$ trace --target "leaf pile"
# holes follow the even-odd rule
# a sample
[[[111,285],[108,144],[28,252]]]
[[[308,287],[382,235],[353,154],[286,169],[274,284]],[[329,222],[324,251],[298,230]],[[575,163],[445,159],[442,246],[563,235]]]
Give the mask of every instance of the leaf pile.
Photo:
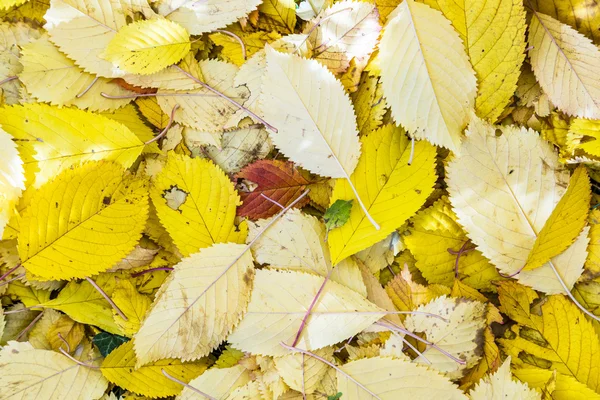
[[[47,400],[219,399],[224,400],[519,399],[600,400],[600,163],[600,4],[584,0],[154,0],[1,0],[0,11],[0,398]]]

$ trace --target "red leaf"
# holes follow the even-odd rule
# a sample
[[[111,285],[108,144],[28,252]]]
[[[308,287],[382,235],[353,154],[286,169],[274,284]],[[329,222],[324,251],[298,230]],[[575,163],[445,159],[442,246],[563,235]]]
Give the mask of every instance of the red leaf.
[[[238,173],[235,177],[248,180],[258,185],[253,192],[239,192],[243,203],[237,210],[237,215],[242,216],[246,216],[253,219],[267,218],[274,215],[280,211],[280,207],[261,195],[262,194],[286,207],[300,196],[310,182],[295,168],[293,163],[274,160],[260,160],[247,166]],[[304,200],[300,201],[296,207],[301,207],[307,204],[308,196]]]

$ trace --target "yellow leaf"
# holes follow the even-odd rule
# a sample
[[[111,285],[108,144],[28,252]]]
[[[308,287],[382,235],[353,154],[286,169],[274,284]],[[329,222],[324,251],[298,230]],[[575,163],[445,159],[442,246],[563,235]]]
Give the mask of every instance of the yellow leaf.
[[[237,21],[240,18],[244,17],[262,3],[262,0],[204,0],[200,3],[196,2],[182,2],[178,0],[163,0],[158,3],[158,8],[159,14],[166,16],[170,20],[178,23],[188,30],[191,34],[196,35],[222,28]]]
[[[123,331],[126,336],[131,336],[139,330],[141,323],[145,316],[151,304],[151,299],[147,296],[140,294],[134,285],[129,280],[118,280],[111,297],[114,302],[125,315],[128,320],[124,320],[114,309],[114,316],[115,322]]]
[[[19,252],[23,265],[28,272],[44,280],[58,279],[65,280],[88,277],[109,269],[128,254],[135,246],[142,234],[148,213],[148,201],[145,181],[124,176],[124,170],[120,165],[110,162],[91,162],[74,169],[65,171],[35,193],[28,208],[24,211],[19,234]]]
[[[529,53],[532,68],[541,86],[554,105],[567,114],[589,119],[600,119],[600,50],[587,38],[572,28],[547,15],[534,11],[530,22],[528,39],[530,47]]]
[[[34,349],[29,343],[9,342],[0,353],[0,398],[11,399],[51,400],[56,399],[96,399],[101,397],[109,384],[98,370],[79,365],[62,354],[53,351]],[[95,366],[99,365],[98,361],[86,361]]]
[[[271,48],[267,48],[267,78],[264,83],[261,107],[266,120],[278,129],[278,133],[268,132],[274,144],[285,156],[312,172],[324,176],[339,178],[348,176],[355,170],[360,154],[360,145],[357,134],[356,121],[351,103],[341,84],[325,67],[315,60],[307,60],[295,55],[279,53]],[[335,125],[329,122],[336,121]]]
[[[296,23],[296,5],[294,0],[264,0],[258,7],[258,11],[262,14],[259,20],[259,28],[266,30],[271,30],[275,29],[279,32],[288,34],[293,33]]]
[[[18,75],[30,95],[39,101],[61,106],[75,105],[79,108],[95,111],[113,110],[128,104],[133,98],[117,99],[106,99],[100,93],[105,93],[111,96],[126,96],[133,93],[104,78],[98,78],[91,74],[85,72],[64,55],[49,41],[48,37],[44,36],[38,40],[28,44],[22,48],[22,55],[20,60],[23,65],[23,71]],[[86,93],[79,97],[81,93]]]
[[[355,400],[372,399],[374,393],[380,400],[407,399],[429,399],[466,400],[467,398],[450,380],[427,368],[404,360],[380,357],[374,357],[351,362],[343,365],[337,373],[337,388],[344,400]]]
[[[457,358],[463,360],[465,364],[459,364],[438,350],[430,347],[416,359],[417,364],[431,362],[431,368],[438,370],[451,379],[456,379],[462,377],[466,370],[476,365],[481,356],[483,345],[483,329],[485,325],[485,304],[477,301],[453,298],[443,296],[417,308],[418,314],[412,314],[407,317],[404,323],[408,330],[412,332],[424,332],[428,340]],[[436,315],[446,319],[448,321],[443,321],[430,315],[426,315],[427,313]]]
[[[451,202],[460,224],[464,227],[469,237],[481,252],[504,274],[513,274],[522,269],[540,232],[565,191],[569,177],[567,171],[560,166],[557,156],[550,144],[542,140],[536,132],[511,126],[495,127],[474,117],[469,126],[469,134],[462,148],[461,155],[453,158],[447,165],[447,182]],[[582,273],[586,255],[587,233],[585,228],[575,242],[564,252],[541,267],[530,271],[520,271],[518,281],[547,293],[565,293],[556,275],[560,275],[565,285],[570,289]]]
[[[168,20],[158,18],[150,20],[138,21],[121,28],[108,44],[105,51],[101,56],[105,59],[113,63],[119,68],[126,72],[146,75],[154,73],[180,61],[190,50],[191,46],[188,33],[182,26]]]
[[[19,156],[16,146],[11,137],[0,126],[0,160],[2,160],[0,167],[0,237],[1,239],[5,228],[11,217],[23,190],[25,189],[24,183],[25,179],[23,166],[23,162]]]
[[[208,247],[215,243],[231,241],[241,242],[245,239],[244,235],[236,231],[234,223],[236,208],[241,202],[233,185],[220,168],[216,166],[209,160],[189,157],[170,152],[167,163],[161,172],[154,179],[151,189],[151,197],[161,222],[169,233],[177,247],[185,257],[203,248]]]
[[[450,21],[459,34],[463,42],[477,78],[478,90],[475,102],[475,108],[477,115],[492,122],[496,121],[504,109],[509,103],[515,91],[524,57],[525,41],[525,13],[522,1],[518,0],[496,0],[485,2],[469,0],[460,0],[456,2],[449,0],[421,0],[426,4],[441,11]]]
[[[276,32],[264,32],[261,31],[249,33],[241,32],[236,34],[241,39],[244,44],[246,59],[244,56],[240,42],[235,38],[223,33],[215,33],[210,35],[210,39],[217,45],[223,47],[220,56],[226,61],[233,63],[238,66],[241,66],[256,53],[264,48],[265,43],[270,43],[281,38],[281,35]],[[268,3],[264,2],[261,7]]]
[[[217,399],[228,399],[229,394],[239,388],[251,381],[249,371],[239,365],[229,368],[212,368],[189,383],[190,386]],[[186,386],[176,400],[194,400],[198,399],[198,393],[190,388]]]
[[[357,167],[350,178],[369,213],[382,228],[376,231],[357,204],[352,207],[349,221],[345,225],[330,232],[328,241],[333,265],[346,258],[382,240],[401,225],[420,208],[431,193],[436,179],[435,167],[435,148],[427,142],[419,142],[415,144],[413,163],[408,165],[411,149],[410,142],[402,129],[387,125],[361,139],[363,152]],[[353,191],[346,180],[337,180],[332,196],[331,203],[339,199],[349,200],[354,198]],[[377,170],[371,167],[377,165]]]
[[[79,344],[83,339],[85,335],[85,326],[74,321],[69,317],[63,314],[48,330],[46,333],[46,338],[51,347],[52,350],[57,351],[61,348],[67,352],[74,351]]]
[[[38,188],[67,169],[88,160],[103,160],[116,161],[126,168],[130,167],[140,154],[144,145],[127,127],[96,114],[76,109],[60,108],[42,104],[28,104],[24,105],[0,108],[0,122],[5,130],[17,140],[19,151],[23,158],[28,186]]]
[[[229,368],[237,365],[240,360],[246,355],[242,352],[228,345],[223,351],[215,363],[215,368]]]
[[[29,342],[34,348],[39,349],[52,350],[52,346],[47,337],[48,332],[60,318],[61,318],[65,315],[50,308],[44,310],[43,314],[30,331],[28,335]]]
[[[535,10],[557,19],[562,22],[570,25],[593,40],[596,45],[600,45],[600,32],[597,28],[600,24],[600,4],[596,3],[592,3],[585,0],[532,0],[531,3]]]
[[[586,223],[591,196],[591,189],[588,175],[585,167],[580,166],[575,171],[570,180],[568,188],[554,209],[540,232],[528,257],[524,270],[536,269],[565,250],[574,242]]]
[[[62,289],[56,298],[41,304],[42,307],[58,310],[64,312],[74,320],[81,323],[96,326],[111,333],[122,335],[122,331],[115,322],[113,316],[113,310],[109,304],[105,299],[89,282],[85,281],[78,283],[75,281],[71,281]],[[102,289],[110,296],[114,287],[108,287],[101,282],[97,282]]]
[[[596,209],[590,212],[589,219],[590,230],[589,233],[589,238],[590,242],[588,246],[588,256],[585,263],[586,273],[590,275],[590,278],[594,279],[600,275],[600,210]]]
[[[157,99],[154,97],[140,97],[135,100],[140,112],[151,124],[160,129],[164,129],[168,125],[169,119],[169,115],[163,112],[158,103]]]
[[[404,242],[416,260],[416,265],[428,282],[450,286],[454,283],[456,262],[458,256],[458,275],[461,280],[477,289],[493,290],[493,281],[502,279],[492,264],[477,250],[473,244],[468,243],[468,239],[464,231],[457,221],[456,215],[452,210],[448,199],[443,197],[428,208],[420,212],[412,219],[413,227],[408,235],[403,237]],[[448,251],[450,249],[457,252],[468,248],[470,250],[459,256]]]
[[[600,121],[577,118],[573,120],[568,128],[567,140],[571,151],[582,150],[591,155],[596,157],[600,157]]]
[[[100,114],[104,116],[120,123],[128,128],[144,143],[149,141],[155,137],[155,135],[151,128],[142,121],[136,109],[133,105],[129,104],[111,112],[104,112]],[[144,146],[142,153],[151,153],[160,154],[161,152],[156,142]]]
[[[358,90],[351,95],[357,118],[357,124],[360,136],[366,135],[379,128],[382,124],[383,117],[386,111],[386,103],[383,97],[383,89],[379,78],[371,76],[368,74],[363,74],[361,78]]]
[[[123,71],[114,67],[112,63],[100,57],[119,30],[127,25],[127,20],[133,18],[136,13],[141,13],[147,18],[153,18],[155,14],[146,0],[101,0],[97,1],[87,0],[52,0],[50,8],[44,16],[46,23],[44,27],[50,35],[50,39],[64,53],[86,72],[109,78],[123,75]]]
[[[236,348],[256,354],[276,356],[286,355],[288,351],[280,345],[281,342],[289,344],[293,343],[306,311],[323,282],[323,277],[295,271],[257,270],[254,282],[254,286],[246,315],[228,338],[229,342]],[[315,350],[331,345],[355,335],[385,315],[381,309],[356,292],[337,283],[328,281],[313,309],[313,314],[306,324],[297,344],[300,349]]]
[[[265,158],[273,149],[268,133],[262,126],[251,125],[250,126],[223,133],[221,140],[218,146],[206,146],[205,151],[209,158],[211,159],[228,174],[239,172],[241,168],[249,164],[257,159]]]
[[[505,339],[499,340],[506,354],[512,356],[514,365],[519,368],[535,366],[571,376],[597,393],[600,389],[600,345],[598,337],[592,325],[569,299],[559,294],[542,299],[532,290],[512,282],[502,282],[499,287],[501,311],[517,322]]]
[[[48,290],[38,289],[32,286],[28,283],[26,284],[20,281],[14,281],[16,282],[11,282],[6,292],[7,295],[16,296],[26,307],[30,307],[35,306],[50,300],[51,291]]]
[[[557,400],[600,400],[600,395],[589,388],[572,377],[564,374],[553,371],[532,367],[525,368],[514,370],[514,375],[522,381],[528,383],[531,387],[540,389],[544,394],[548,394],[550,399]]]
[[[469,110],[473,108],[477,89],[475,75],[460,38],[448,20],[440,12],[413,0],[408,0],[401,3],[397,10],[397,14],[387,25],[381,40],[379,53],[384,94],[395,121],[405,127],[411,135],[418,139],[425,139],[434,144],[445,147],[455,152],[459,151],[462,132],[469,119]],[[410,68],[406,67],[399,70],[398,65],[414,65]]]
[[[179,263],[157,294],[155,302],[134,339],[139,366],[166,357],[176,357],[185,360],[197,359],[207,355],[221,343],[241,318],[248,304],[254,275],[254,267],[251,254],[245,250],[245,245],[231,244],[219,244],[204,249]]]
[[[509,356],[500,368],[493,374],[487,376],[481,380],[469,394],[471,400],[504,400],[508,399],[531,400],[541,400],[541,395],[533,389],[529,388],[527,384],[519,382],[514,380],[510,371],[511,357]]]
[[[176,104],[181,108],[175,114],[175,121],[184,125],[201,131],[216,132],[222,132],[228,124],[230,119],[234,118],[239,108],[228,101],[204,88],[190,89],[182,88],[183,92],[160,88],[158,92],[158,103],[165,114],[170,114]],[[204,82],[231,98],[235,98],[238,103],[244,104],[250,95],[248,88],[234,85],[234,79],[239,70],[236,65],[216,60],[202,60],[199,67]],[[184,76],[184,83],[197,85],[194,81],[179,72],[178,77]],[[170,85],[173,80],[166,80]]]
[[[182,385],[169,379],[163,375],[162,369],[173,377],[187,383],[205,371],[208,365],[204,360],[191,363],[185,363],[180,360],[171,358],[157,361],[135,369],[136,360],[133,343],[130,341],[121,345],[110,353],[102,363],[100,370],[107,380],[129,391],[154,398],[171,396],[179,394],[182,389]]]
[[[395,276],[385,287],[386,292],[397,309],[401,311],[410,311],[414,310],[419,306],[427,303],[438,296],[432,288],[433,285],[426,287],[413,281],[410,273],[407,269],[403,269],[400,274]]]

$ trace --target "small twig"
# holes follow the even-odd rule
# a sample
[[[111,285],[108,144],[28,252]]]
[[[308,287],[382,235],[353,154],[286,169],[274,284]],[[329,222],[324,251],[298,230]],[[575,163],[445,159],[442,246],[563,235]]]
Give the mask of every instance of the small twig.
[[[23,337],[28,331],[32,329],[32,328],[39,320],[43,315],[45,311],[46,310],[42,310],[27,326],[26,328],[25,328],[16,336],[15,341],[17,341]]]
[[[58,350],[65,356],[77,364],[84,367],[92,369],[100,369],[100,367],[98,366],[91,365],[78,360],[72,356],[61,347]]]
[[[106,292],[99,287],[91,278],[87,277],[86,280],[104,297],[115,311],[116,311],[119,316],[126,321],[128,321],[128,319],[126,316],[120,309],[106,293]]]
[[[19,79],[18,78],[18,76],[10,76],[0,81],[0,86],[4,84],[13,80]]]
[[[531,46],[527,47],[524,51],[526,52],[531,50],[534,49],[534,46]]]
[[[434,343],[422,338],[415,334],[409,331],[394,324],[389,323],[389,324],[379,321],[374,324],[376,324],[385,327],[391,330],[395,330],[399,332],[403,333],[423,343],[428,346],[430,346],[445,355],[449,358],[458,363],[462,365],[466,365],[466,362],[454,356],[450,353],[438,346]]]
[[[210,394],[205,393],[194,387],[174,377],[169,374],[163,369],[161,369],[162,374],[168,379],[180,384],[185,387],[186,387],[196,393],[201,395],[210,400],[218,400],[214,397],[209,395]]]
[[[169,121],[167,125],[157,136],[150,140],[146,142],[145,141],[145,145],[148,145],[159,140],[166,135],[171,126],[174,121],[174,116],[175,112],[180,108],[179,104],[175,104],[171,112],[169,117]]]
[[[182,73],[194,81],[213,93],[221,97],[235,106],[244,111],[256,120],[261,122],[266,127],[275,133],[279,131],[263,119],[250,110],[223,93],[215,89],[206,83],[197,78],[177,65],[174,65],[174,68],[178,69]]]
[[[280,345],[285,348],[292,351],[296,351],[314,358],[320,361],[333,368],[345,376],[352,381],[358,386],[372,396],[379,400],[382,400],[379,396],[370,390],[351,376],[341,369],[332,363],[325,359],[309,351],[287,345],[281,341]]]
[[[67,353],[70,353],[71,351],[71,349],[69,344],[64,338],[60,332],[57,333],[57,334],[60,340],[65,344],[67,348],[66,349]]]
[[[156,268],[152,268],[134,273],[129,276],[134,277],[138,277],[142,275],[156,271],[171,271],[175,269],[172,267],[154,267]]]
[[[458,251],[454,251],[453,249],[449,248],[447,250],[449,253],[456,256],[454,268],[455,274],[455,278],[458,279],[459,275],[459,261],[461,256],[466,253],[475,249],[475,247],[468,248],[466,247],[469,243],[468,239],[461,247]]]
[[[327,275],[324,279],[322,284],[318,290],[307,310],[303,318],[292,345],[292,348],[296,346],[304,329],[309,316],[311,312],[316,304],[328,281],[333,270],[331,267]]]
[[[21,266],[21,264],[17,264],[16,266],[10,269],[4,274],[1,276],[0,277],[0,281],[4,280],[7,277]]]
[[[387,267],[391,273],[392,275],[392,276],[396,277],[397,276],[395,272],[394,272],[392,267],[390,266],[392,265],[387,265]]]
[[[415,140],[413,135],[411,138],[411,150],[408,162],[408,166],[410,166],[412,163],[414,158],[415,144]]]
[[[80,93],[76,95],[76,98],[80,98],[86,94],[94,85],[97,81],[98,81],[99,77],[95,77],[91,83]]]
[[[310,313],[313,315],[381,315],[379,314],[390,315],[406,314],[413,315],[423,315],[439,319],[445,322],[449,322],[449,320],[441,316],[432,313],[417,311],[363,311],[365,312],[357,311],[334,311],[330,312],[328,311],[322,312],[314,311]],[[284,311],[280,312],[257,312],[249,311],[245,314],[253,314],[260,315],[264,314],[269,315],[297,315],[301,314],[303,315],[307,312],[303,311],[293,312]]]
[[[247,56],[246,47],[242,39],[237,35],[233,33],[226,30],[218,29],[216,29],[215,32],[218,32],[229,36],[237,40],[241,46],[243,58],[245,60],[247,60]]]
[[[282,209],[286,208],[278,202],[270,198],[263,193],[260,193],[260,196],[264,198],[272,203],[276,205]]]
[[[0,287],[7,285],[12,282],[16,280],[23,279],[21,278],[25,277],[25,273],[22,273],[6,281],[0,283]]]

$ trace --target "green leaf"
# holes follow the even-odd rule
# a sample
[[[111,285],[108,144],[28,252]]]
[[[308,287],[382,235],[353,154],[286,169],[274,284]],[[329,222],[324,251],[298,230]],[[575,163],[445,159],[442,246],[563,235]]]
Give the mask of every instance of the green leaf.
[[[102,355],[103,357],[107,357],[111,352],[122,344],[128,342],[130,339],[126,337],[106,332],[101,332],[93,337],[92,341],[96,346]]]
[[[340,227],[346,224],[350,217],[350,212],[352,208],[353,199],[349,200],[336,200],[325,212],[323,217],[326,225],[327,233],[333,229]]]

